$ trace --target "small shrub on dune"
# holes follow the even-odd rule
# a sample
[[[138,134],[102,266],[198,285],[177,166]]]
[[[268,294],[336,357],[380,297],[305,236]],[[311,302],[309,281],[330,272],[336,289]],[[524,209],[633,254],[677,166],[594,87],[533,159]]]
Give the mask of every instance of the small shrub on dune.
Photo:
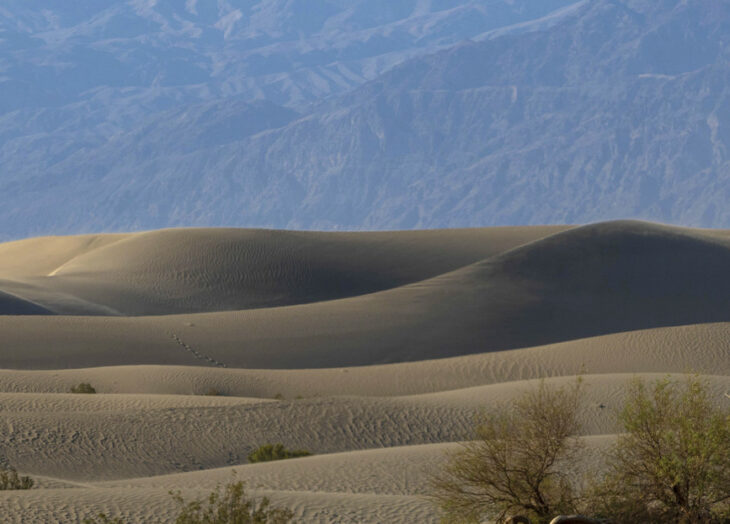
[[[82,524],[125,524],[125,522],[119,517],[112,518],[103,513],[99,513],[96,517],[89,518],[85,518],[82,522]]]
[[[282,443],[277,443],[275,444],[265,444],[248,454],[248,462],[253,463],[278,460],[301,457],[312,455],[309,451],[303,450],[287,450]]]
[[[222,394],[218,389],[214,388],[209,388],[205,393],[206,396],[221,396]]]
[[[223,487],[219,486],[204,499],[185,501],[180,492],[170,492],[173,498],[181,507],[175,520],[175,524],[287,524],[293,519],[293,512],[288,509],[272,507],[269,499],[265,497],[258,500],[248,497],[244,490],[245,484],[241,481],[230,483]],[[101,512],[97,517],[83,519],[83,524],[126,524],[120,517],[112,518]]]
[[[17,472],[13,467],[6,470],[0,470],[0,491],[5,490],[25,490],[33,488],[34,483],[33,479],[27,476],[19,476]]]
[[[181,506],[181,510],[174,524],[285,524],[290,522],[293,517],[293,513],[287,509],[271,507],[270,500],[265,497],[257,501],[246,496],[243,481],[229,483],[223,488],[219,487],[205,499],[186,502],[179,492],[171,493],[173,497]]]
[[[95,388],[89,383],[81,383],[76,386],[72,386],[70,389],[70,393],[85,394],[95,394],[96,392]]]

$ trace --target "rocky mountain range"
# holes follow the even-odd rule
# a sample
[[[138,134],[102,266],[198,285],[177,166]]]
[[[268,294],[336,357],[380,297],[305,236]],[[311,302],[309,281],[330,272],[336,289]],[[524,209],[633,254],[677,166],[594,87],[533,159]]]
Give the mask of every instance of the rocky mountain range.
[[[678,0],[469,0],[457,1],[282,0],[197,2],[84,0],[60,7],[54,2],[9,0],[0,9],[0,240],[36,234],[131,230],[187,225],[335,229],[377,229],[578,222],[631,217],[689,225],[730,227],[729,106],[730,4],[727,0],[682,1]]]

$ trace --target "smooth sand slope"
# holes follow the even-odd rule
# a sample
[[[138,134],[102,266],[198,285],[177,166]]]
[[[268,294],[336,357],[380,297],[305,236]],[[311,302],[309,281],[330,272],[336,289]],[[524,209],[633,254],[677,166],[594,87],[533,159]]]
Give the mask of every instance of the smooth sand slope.
[[[132,522],[172,522],[176,508],[167,491],[178,488],[187,498],[204,495],[234,474],[253,490],[293,509],[298,522],[438,522],[435,509],[425,500],[427,471],[444,461],[444,452],[470,436],[475,413],[509,400],[544,377],[554,384],[568,384],[580,373],[587,380],[581,411],[586,448],[578,473],[601,464],[601,451],[610,445],[618,428],[614,416],[627,381],[636,375],[651,379],[684,372],[702,373],[716,402],[727,402],[730,377],[730,232],[681,229],[638,222],[616,222],[579,227],[514,228],[378,233],[308,233],[253,230],[169,230],[135,234],[43,238],[0,244],[0,369],[0,463],[36,477],[38,489],[0,493],[2,522],[76,522],[101,510]],[[263,464],[246,464],[248,452],[267,441],[314,451],[313,457]],[[97,388],[97,395],[68,395],[69,386],[88,381]],[[224,396],[202,396],[212,388]]]
[[[562,230],[567,227],[518,227],[400,232],[328,233],[234,229],[174,229],[124,235],[105,235],[70,237],[50,237],[0,244],[0,278],[20,292],[60,314],[90,314],[153,315],[231,310],[299,304],[367,294],[426,279],[453,270]]]
[[[51,311],[39,305],[6,292],[0,291],[0,315],[48,315],[53,313]]]
[[[719,235],[636,222],[615,222],[575,228],[560,232],[437,276],[379,292],[300,305],[208,313],[137,317],[86,317],[0,316],[5,351],[0,356],[0,367],[29,369],[136,364],[205,364],[246,368],[304,368],[350,366],[439,358],[547,344],[607,334],[658,327],[730,321],[730,241]],[[132,239],[125,239],[101,249],[110,249]]]
[[[227,396],[273,398],[278,394],[290,400],[296,397],[359,396],[394,396],[439,392],[475,386],[579,374],[630,373],[693,373],[730,375],[730,323],[713,323],[625,332],[535,347],[432,360],[346,368],[278,370],[204,367],[179,365],[153,366],[111,366],[92,368],[45,370],[0,370],[0,392],[66,393],[72,384],[91,382],[100,393],[126,393],[202,395],[212,388]]]

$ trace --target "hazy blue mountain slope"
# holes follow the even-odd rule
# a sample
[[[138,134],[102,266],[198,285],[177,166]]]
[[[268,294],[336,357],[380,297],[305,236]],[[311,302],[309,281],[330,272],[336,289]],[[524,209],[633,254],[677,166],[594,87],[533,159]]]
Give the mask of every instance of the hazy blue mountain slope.
[[[123,1],[80,0],[61,4],[48,0],[6,0],[0,7],[0,113],[26,108],[57,107],[79,101],[106,108],[111,122],[122,124],[117,118],[126,104],[143,105],[149,112],[191,101],[238,95],[248,100],[264,99],[287,106],[312,101],[356,86],[409,57],[430,52],[493,29],[539,17],[576,0],[466,0],[456,3],[444,0],[423,1],[355,0],[231,0],[178,2],[173,0]]]
[[[309,104],[356,87],[409,58],[433,52],[489,31],[537,19],[576,0],[465,0],[457,3],[444,0],[314,0],[121,1],[83,0],[61,4],[47,0],[9,0],[0,4],[0,188],[7,197],[1,201],[13,218],[0,220],[0,239],[37,232],[52,232],[69,217],[57,192],[43,189],[66,182],[76,184],[75,175],[96,186],[91,193],[104,195],[108,174],[86,170],[97,149],[132,133],[139,143],[126,139],[137,152],[126,166],[133,170],[140,161],[158,165],[154,178],[165,177],[166,164],[158,157],[170,154],[150,137],[150,126],[164,134],[178,123],[178,117],[208,107],[195,122],[188,118],[173,135],[181,140],[180,150],[189,153],[198,133],[193,123],[208,129],[216,123],[238,121],[239,105],[265,101],[255,115],[248,115],[245,133],[229,128],[225,140],[240,139],[255,128],[280,127],[281,105],[302,109]],[[94,216],[81,217],[82,222],[68,222],[72,231],[86,223],[92,228],[129,228],[138,222],[149,225],[173,223],[171,217],[147,220],[143,214],[132,223],[122,218],[112,224],[97,222]],[[31,201],[45,200],[43,213],[31,220],[25,199],[16,199],[18,191],[32,193]],[[205,210],[215,224],[225,222],[214,209]],[[64,168],[54,169],[64,161],[74,175],[63,181]],[[192,223],[192,215],[178,217],[183,223]]]
[[[362,86],[336,97],[238,134],[235,126],[212,146],[205,141],[206,120],[236,122],[235,110],[225,100],[214,104],[152,115],[141,125],[96,144],[72,150],[49,144],[44,159],[62,150],[54,164],[29,170],[17,158],[17,149],[3,149],[3,157],[15,158],[17,169],[3,177],[0,190],[10,204],[0,209],[0,221],[10,231],[34,232],[148,228],[176,225],[236,225],[319,228],[406,228],[494,224],[584,222],[625,216],[704,226],[730,226],[730,172],[728,161],[730,115],[729,82],[730,3],[719,0],[686,3],[678,0],[597,0],[551,6],[573,6],[551,19],[498,29],[478,28],[478,41],[460,43],[438,53],[412,58]],[[260,115],[284,110],[272,105]],[[524,9],[521,14],[545,15]],[[336,16],[326,23],[343,23]],[[273,24],[286,32],[286,23]]]

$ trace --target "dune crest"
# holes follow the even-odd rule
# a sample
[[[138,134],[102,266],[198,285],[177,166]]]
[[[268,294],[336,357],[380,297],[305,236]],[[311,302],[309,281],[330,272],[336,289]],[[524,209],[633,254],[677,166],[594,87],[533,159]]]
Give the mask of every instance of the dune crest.
[[[448,230],[350,233],[330,233],[237,229],[173,229],[121,235],[87,235],[76,237],[50,237],[0,244],[0,279],[26,284],[38,299],[53,302],[55,293],[68,300],[55,299],[54,307],[62,314],[125,315],[138,316],[221,311],[302,304],[361,295],[393,288],[448,272],[566,228],[559,226],[542,227],[513,227]],[[74,308],[68,296],[88,305],[87,310]]]
[[[730,321],[730,240],[700,231],[629,221],[577,227],[525,242],[527,233],[540,237],[545,230],[506,229],[457,231],[460,264],[487,251],[493,255],[429,278],[363,295],[296,305],[206,313],[133,317],[89,317],[67,316],[55,321],[44,317],[0,316],[7,351],[0,358],[1,367],[35,368],[78,367],[127,364],[172,364],[262,368],[322,368],[423,360],[543,345],[609,334],[662,327]],[[414,257],[408,267],[427,273],[457,263],[439,256],[440,235],[449,236],[448,230],[427,239],[418,249],[431,251],[433,258]],[[406,245],[416,236],[406,232],[394,234],[371,258],[348,257],[341,243],[332,256],[343,256],[350,269],[339,274],[346,276],[355,263],[378,264],[397,250],[389,245],[402,236]],[[135,291],[124,290],[124,279],[111,280],[117,297],[134,295]],[[89,256],[136,242],[130,237],[91,252]],[[193,241],[208,231],[174,231],[174,235]],[[482,247],[470,247],[475,236],[500,240]],[[69,352],[79,356],[73,366],[59,364]],[[394,280],[403,267],[398,264],[383,274]],[[360,242],[373,237],[353,235]],[[220,235],[239,235],[226,229]],[[285,239],[300,234],[281,233]]]

